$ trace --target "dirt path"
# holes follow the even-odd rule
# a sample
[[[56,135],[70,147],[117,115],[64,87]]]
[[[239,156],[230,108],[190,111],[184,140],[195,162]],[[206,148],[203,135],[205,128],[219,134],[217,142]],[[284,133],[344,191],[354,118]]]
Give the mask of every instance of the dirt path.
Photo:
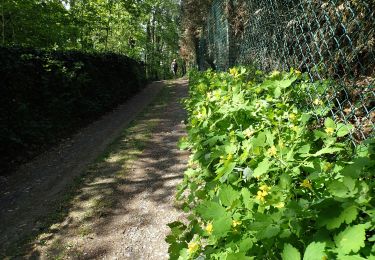
[[[187,161],[187,154],[178,150],[176,146],[178,138],[185,133],[181,121],[185,116],[178,100],[187,94],[186,81],[176,81],[174,85],[162,91],[163,97],[155,104],[126,131],[122,131],[129,123],[162,89],[162,83],[156,83],[122,106],[116,111],[90,126],[70,141],[50,153],[21,169],[15,182],[8,180],[6,188],[2,187],[0,198],[1,214],[0,244],[3,250],[26,235],[44,231],[33,243],[29,243],[32,249],[28,257],[34,259],[104,259],[167,259],[167,246],[163,239],[168,231],[166,224],[181,217],[181,213],[173,207],[173,195],[177,184],[181,178]],[[56,202],[62,198],[67,188],[72,185],[80,188],[64,203],[59,215],[59,220],[46,229],[38,220],[56,207]],[[94,164],[92,163],[117,136],[117,140],[111,147],[109,153]],[[84,172],[86,177],[75,184],[74,178]]]

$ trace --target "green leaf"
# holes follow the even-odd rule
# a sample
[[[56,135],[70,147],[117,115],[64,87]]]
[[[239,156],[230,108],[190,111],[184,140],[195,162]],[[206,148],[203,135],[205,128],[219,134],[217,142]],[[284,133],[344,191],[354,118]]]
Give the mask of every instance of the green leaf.
[[[336,180],[334,181],[328,185],[328,189],[331,194],[337,197],[343,198],[347,198],[348,196],[348,188],[340,181]]]
[[[279,98],[281,95],[281,88],[280,87],[276,87],[274,93],[275,98]]]
[[[287,173],[282,173],[284,174],[280,175],[279,180],[280,178],[279,185],[282,189],[288,189],[290,187],[292,180],[291,176]]]
[[[352,131],[354,127],[352,126],[354,125],[348,124],[339,123],[337,126],[337,135],[338,137],[342,137],[346,135]]]
[[[346,176],[341,180],[335,180],[331,182],[328,186],[328,189],[331,194],[337,197],[344,198],[352,197],[356,195],[358,193],[358,189],[356,187],[356,181],[353,179],[347,176]]]
[[[186,229],[186,225],[179,221],[174,221],[176,222],[169,223],[168,226],[169,226],[171,230],[171,234],[175,237],[177,237],[181,235],[184,231]]]
[[[344,185],[350,190],[348,191],[354,191],[356,186],[356,180],[348,176],[344,176],[343,181]]]
[[[327,136],[327,134],[321,131],[317,130],[315,130],[314,133],[315,140],[322,139],[326,138]]]
[[[301,117],[301,123],[304,125],[308,122],[311,117],[311,115],[309,114],[303,113]]]
[[[318,157],[316,156],[321,156],[323,154],[332,154],[337,152],[343,150],[343,148],[335,147],[325,147],[314,154],[311,156]]]
[[[256,236],[260,239],[272,238],[273,237],[277,235],[280,231],[280,227],[277,225],[273,225],[273,224],[268,226],[264,229],[259,231]]]
[[[290,230],[289,229],[285,229],[283,230],[282,230],[279,236],[281,238],[287,238],[291,236],[292,234]]]
[[[225,135],[216,136],[216,135],[208,139],[204,142],[202,143],[205,145],[209,145],[211,147],[215,145],[216,145],[217,142],[222,141],[225,139]]]
[[[240,198],[240,194],[239,192],[234,190],[231,186],[227,185],[223,185],[225,186],[222,186],[219,192],[219,196],[221,203],[225,206],[231,206],[234,201]]]
[[[246,253],[242,252],[238,252],[240,253],[229,253],[226,258],[226,260],[250,260],[254,259],[254,257],[250,257],[246,256]]]
[[[224,182],[229,174],[232,172],[236,165],[236,163],[234,162],[229,162],[231,163],[227,163],[223,166],[218,169],[217,170],[217,177],[214,179],[216,180],[220,179],[221,182]]]
[[[282,254],[282,260],[300,260],[301,258],[300,252],[294,247],[293,246],[289,244],[285,244],[284,247]]]
[[[364,258],[359,255],[339,255],[338,254],[337,259],[342,260],[366,260],[366,258]],[[369,260],[368,258],[367,260]]]
[[[216,219],[214,219],[212,223],[213,227],[213,231],[212,234],[217,237],[225,237],[227,233],[231,230],[232,221],[231,217],[227,214],[226,213],[223,217]]]
[[[264,132],[260,132],[257,137],[252,140],[252,144],[254,148],[258,147],[262,147],[266,146],[266,134]]]
[[[253,247],[253,242],[252,238],[248,237],[240,241],[239,246],[239,250],[242,252],[246,252]]]
[[[367,166],[370,166],[374,164],[374,160],[369,159],[371,158],[365,158],[362,157],[354,159],[354,163],[348,165],[343,169],[342,174],[356,179],[357,178],[363,173],[363,168]]]
[[[189,147],[189,143],[187,137],[181,137],[178,142],[178,146],[180,150],[184,150],[188,148]]]
[[[310,144],[307,144],[301,147],[297,150],[297,153],[302,154],[308,154],[310,150]]]
[[[179,255],[178,260],[187,260],[191,259],[190,255],[187,249],[188,248],[183,248],[179,253]]]
[[[345,207],[342,211],[337,217],[327,216],[322,215],[322,218],[318,218],[320,219],[319,224],[322,226],[326,225],[325,226],[330,230],[335,229],[340,227],[342,223],[350,224],[352,222],[356,219],[358,214],[358,209],[353,205],[351,206]]]
[[[324,124],[326,128],[332,128],[336,129],[336,125],[334,121],[330,118],[326,118],[325,122]]]
[[[266,139],[266,141],[269,146],[273,146],[274,144],[274,138],[275,138],[273,134],[269,131],[267,131],[269,130],[265,131]]]
[[[345,230],[338,234],[335,238],[335,242],[340,251],[344,253],[345,254],[349,254],[350,252],[354,252],[354,253],[358,252],[361,248],[365,246],[364,242],[366,238],[365,234],[366,226],[365,224],[358,224],[360,225],[350,226],[345,229]]]
[[[237,146],[235,144],[231,143],[225,143],[227,144],[223,145],[224,149],[227,154],[234,154],[237,150]]]
[[[254,202],[253,203],[252,195],[248,189],[246,188],[242,188],[241,192],[243,200],[244,205],[246,209],[252,210]]]
[[[268,226],[272,225],[272,218],[268,215],[259,213],[255,213],[254,216],[255,221],[250,224],[249,229],[252,231],[261,232],[259,231],[265,230]]]
[[[325,247],[325,243],[319,242],[313,242],[308,245],[304,254],[303,260],[313,260],[322,259],[325,255],[324,251]]]
[[[257,168],[255,168],[253,176],[256,177],[258,177],[262,175],[268,171],[270,167],[270,160],[269,162],[268,158],[264,158],[264,160],[258,164]]]
[[[358,214],[358,210],[356,206],[352,205],[354,206],[347,207],[344,209],[340,216],[340,217],[346,224],[350,224],[351,223],[356,219]]]
[[[186,242],[179,243],[175,242],[169,244],[171,245],[169,246],[168,251],[170,259],[178,259],[178,258],[180,255],[181,250],[182,250],[188,246]]]
[[[280,87],[282,89],[284,89],[289,87],[293,84],[292,83],[296,81],[297,77],[293,77],[289,79],[277,80],[275,82],[275,86]]]
[[[219,219],[225,216],[227,216],[228,213],[227,213],[225,208],[219,204],[215,202],[209,201],[205,201],[197,207],[196,211],[201,217],[207,221],[210,221],[214,219]]]

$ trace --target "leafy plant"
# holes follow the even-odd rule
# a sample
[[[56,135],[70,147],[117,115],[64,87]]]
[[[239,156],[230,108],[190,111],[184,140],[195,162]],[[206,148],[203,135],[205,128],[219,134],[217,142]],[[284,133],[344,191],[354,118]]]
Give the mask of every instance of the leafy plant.
[[[254,68],[231,68],[229,73],[195,72],[190,73],[190,97],[184,101],[189,116],[188,125],[188,137],[180,141],[180,146],[191,150],[192,154],[184,180],[179,187],[178,198],[184,202],[184,209],[191,213],[186,224],[177,222],[171,224],[172,231],[167,240],[170,244],[170,258],[175,259],[357,259],[375,258],[374,234],[375,220],[374,202],[375,142],[373,138],[355,146],[345,137],[355,129],[352,125],[334,121],[325,115],[328,110],[324,103],[318,99],[314,100],[314,111],[304,104],[302,95],[308,89],[319,89],[324,82],[311,82],[298,71],[265,73]]]

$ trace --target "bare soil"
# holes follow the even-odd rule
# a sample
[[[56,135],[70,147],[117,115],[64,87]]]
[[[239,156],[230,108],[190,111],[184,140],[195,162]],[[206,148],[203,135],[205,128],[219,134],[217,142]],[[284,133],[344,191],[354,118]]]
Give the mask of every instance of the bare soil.
[[[18,173],[0,183],[0,258],[51,259],[168,259],[167,245],[164,239],[169,230],[165,224],[183,218],[183,213],[174,206],[174,193],[187,163],[188,153],[177,150],[177,140],[185,134],[183,120],[186,116],[178,100],[187,94],[187,81],[177,80],[169,87],[163,82],[154,83],[112,113],[107,115],[64,143],[21,168]],[[159,95],[161,97],[129,126],[136,116]]]

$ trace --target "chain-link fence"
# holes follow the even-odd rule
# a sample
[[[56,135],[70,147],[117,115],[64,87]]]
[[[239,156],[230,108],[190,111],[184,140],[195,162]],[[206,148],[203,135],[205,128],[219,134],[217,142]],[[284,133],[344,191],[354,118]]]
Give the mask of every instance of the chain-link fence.
[[[351,136],[354,143],[373,135],[375,127],[375,91],[374,84],[375,72],[374,55],[375,35],[375,0],[220,0],[214,0],[206,24],[203,29],[197,54],[199,68],[203,70],[209,68],[224,70],[233,65],[254,65],[266,71],[277,69],[284,70],[295,68],[307,73],[312,80],[324,80],[324,90],[310,89],[307,94],[307,104],[314,106],[314,101],[318,98],[324,99],[330,106],[330,113],[336,119],[354,124],[357,130]]]

